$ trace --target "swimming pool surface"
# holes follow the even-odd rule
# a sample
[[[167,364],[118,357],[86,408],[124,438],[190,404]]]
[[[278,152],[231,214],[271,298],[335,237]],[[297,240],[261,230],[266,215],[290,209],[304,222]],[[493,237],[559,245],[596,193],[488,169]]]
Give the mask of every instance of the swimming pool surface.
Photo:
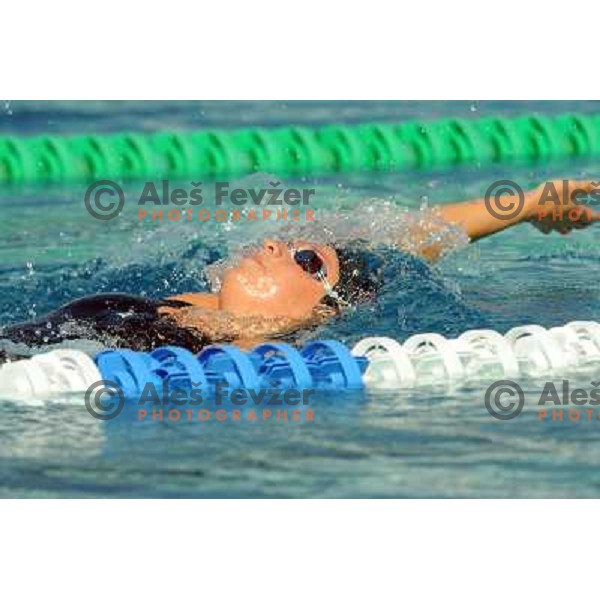
[[[0,402],[0,497],[598,497],[600,493],[600,422],[539,421],[533,404],[544,382],[531,380],[524,383],[528,405],[519,419],[497,422],[484,409],[484,386],[406,391],[329,393],[316,397],[314,423],[240,422],[137,423],[124,417],[108,423],[94,421],[80,404],[28,407]],[[225,226],[214,223],[137,222],[133,208],[111,223],[93,221],[83,205],[84,184],[0,191],[0,324],[15,322],[46,312],[74,298],[102,291],[122,291],[158,297],[207,288],[202,267],[239,245],[278,232],[267,224]],[[338,319],[302,338],[334,338],[351,344],[368,334],[404,339],[417,332],[438,332],[450,337],[472,328],[488,327],[503,332],[516,325],[536,323],[549,327],[575,320],[600,320],[600,230],[597,226],[568,236],[545,236],[526,224],[456,251],[433,269],[400,255],[386,253],[391,279],[377,304]],[[258,103],[116,103],[37,103],[0,105],[0,134],[66,133],[280,124],[383,121],[450,116],[473,118],[496,115],[600,111],[599,102],[443,103]],[[501,178],[532,186],[549,178],[600,178],[597,164],[575,162],[524,167],[505,165],[491,169],[472,167],[432,173],[375,173],[327,176],[301,180],[282,178],[285,184],[315,186],[317,217],[336,222],[343,213],[358,221],[369,219],[369,207],[392,211],[482,196],[490,183]],[[589,389],[593,373],[571,376],[572,383]]]

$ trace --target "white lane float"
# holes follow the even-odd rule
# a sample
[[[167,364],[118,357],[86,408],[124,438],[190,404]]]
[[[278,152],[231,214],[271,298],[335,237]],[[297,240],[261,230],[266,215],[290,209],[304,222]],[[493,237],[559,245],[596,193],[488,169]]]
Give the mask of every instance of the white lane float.
[[[46,353],[36,355],[31,358],[7,363],[0,367],[0,398],[18,401],[29,404],[41,404],[45,399],[57,398],[72,393],[84,392],[94,383],[102,379],[101,375],[92,358],[85,353],[77,350],[59,349]]]
[[[600,368],[600,324],[592,321],[574,321],[563,326],[547,329],[539,325],[532,325],[515,327],[503,335],[493,330],[469,330],[455,339],[447,339],[438,334],[418,334],[409,338],[402,344],[390,338],[380,337],[365,338],[355,345],[352,352],[355,356],[366,356],[369,360],[369,365],[363,377],[367,387],[382,388],[405,388],[448,383],[466,383],[472,381],[492,381],[503,378],[515,378],[521,376],[553,376],[561,373],[596,367]]]

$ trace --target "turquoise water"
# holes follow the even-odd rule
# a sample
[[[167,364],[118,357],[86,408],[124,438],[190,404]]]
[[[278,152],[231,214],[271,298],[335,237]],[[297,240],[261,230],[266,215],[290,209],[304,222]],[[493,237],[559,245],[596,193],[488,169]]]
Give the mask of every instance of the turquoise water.
[[[26,407],[7,402],[0,404],[0,496],[21,497],[598,497],[600,422],[538,422],[534,404],[544,382],[526,381],[527,408],[519,418],[504,423],[493,420],[483,406],[485,386],[412,391],[326,394],[314,400],[315,423],[241,422],[139,423],[125,416],[107,424],[92,420],[81,404]],[[202,268],[241,244],[278,231],[267,225],[228,228],[212,223],[137,222],[127,207],[116,222],[103,223],[91,219],[82,202],[85,186],[51,186],[0,191],[0,324],[7,324],[39,315],[77,297],[101,291],[122,291],[158,297],[207,287]],[[450,337],[471,328],[490,327],[501,332],[525,322],[553,326],[572,320],[600,320],[598,227],[565,236],[544,236],[525,224],[469,247],[460,248],[433,269],[399,255],[386,255],[390,278],[378,303],[336,320],[301,339],[331,337],[351,344],[368,333],[403,339],[415,332],[439,332]],[[0,108],[0,133],[111,131],[266,124],[381,121],[452,116],[470,118],[502,114],[600,111],[599,103],[231,103],[12,103]],[[317,211],[326,222],[342,213],[363,221],[368,207],[389,201],[398,210],[481,196],[492,181],[507,178],[529,186],[550,177],[598,178],[597,164],[562,163],[522,167],[470,168],[424,174],[407,173],[339,175],[299,181],[285,178],[285,185],[313,185],[317,190]],[[593,373],[572,376],[572,382],[588,388]]]

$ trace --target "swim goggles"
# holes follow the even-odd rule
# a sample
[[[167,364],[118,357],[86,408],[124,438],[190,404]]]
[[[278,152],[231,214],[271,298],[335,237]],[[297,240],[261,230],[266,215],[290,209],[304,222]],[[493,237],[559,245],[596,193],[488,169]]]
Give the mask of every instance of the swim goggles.
[[[338,293],[334,290],[332,285],[327,279],[327,271],[326,266],[322,258],[315,250],[309,249],[300,250],[289,244],[290,252],[294,261],[304,271],[320,282],[324,287],[326,296],[333,298],[341,304],[350,305],[341,299]]]

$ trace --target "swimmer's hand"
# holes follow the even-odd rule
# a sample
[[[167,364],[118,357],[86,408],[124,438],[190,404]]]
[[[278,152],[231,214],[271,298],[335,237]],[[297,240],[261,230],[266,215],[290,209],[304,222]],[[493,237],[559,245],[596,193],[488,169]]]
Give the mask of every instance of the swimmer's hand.
[[[507,212],[500,216],[491,210],[485,198],[442,205],[437,210],[442,219],[451,224],[460,227],[468,236],[471,242],[475,241],[526,221],[533,224],[544,233],[555,231],[565,234],[572,230],[585,228],[600,218],[600,214],[584,204],[583,197],[592,196],[596,202],[600,199],[600,188],[594,181],[569,181],[566,185],[561,179],[541,184],[538,188],[524,194],[523,204],[520,208],[514,199],[509,198],[508,203],[503,205]],[[435,253],[430,253],[432,258],[436,258]],[[515,206],[517,210],[510,210]],[[543,208],[544,214],[540,212]]]
[[[590,180],[576,181],[555,180],[541,185],[526,195],[526,219],[540,231],[545,234],[555,231],[563,235],[569,234],[573,229],[584,229],[600,219],[600,212],[594,210],[591,203],[586,203],[585,197],[591,197],[596,205],[600,198],[599,182],[594,182]]]

